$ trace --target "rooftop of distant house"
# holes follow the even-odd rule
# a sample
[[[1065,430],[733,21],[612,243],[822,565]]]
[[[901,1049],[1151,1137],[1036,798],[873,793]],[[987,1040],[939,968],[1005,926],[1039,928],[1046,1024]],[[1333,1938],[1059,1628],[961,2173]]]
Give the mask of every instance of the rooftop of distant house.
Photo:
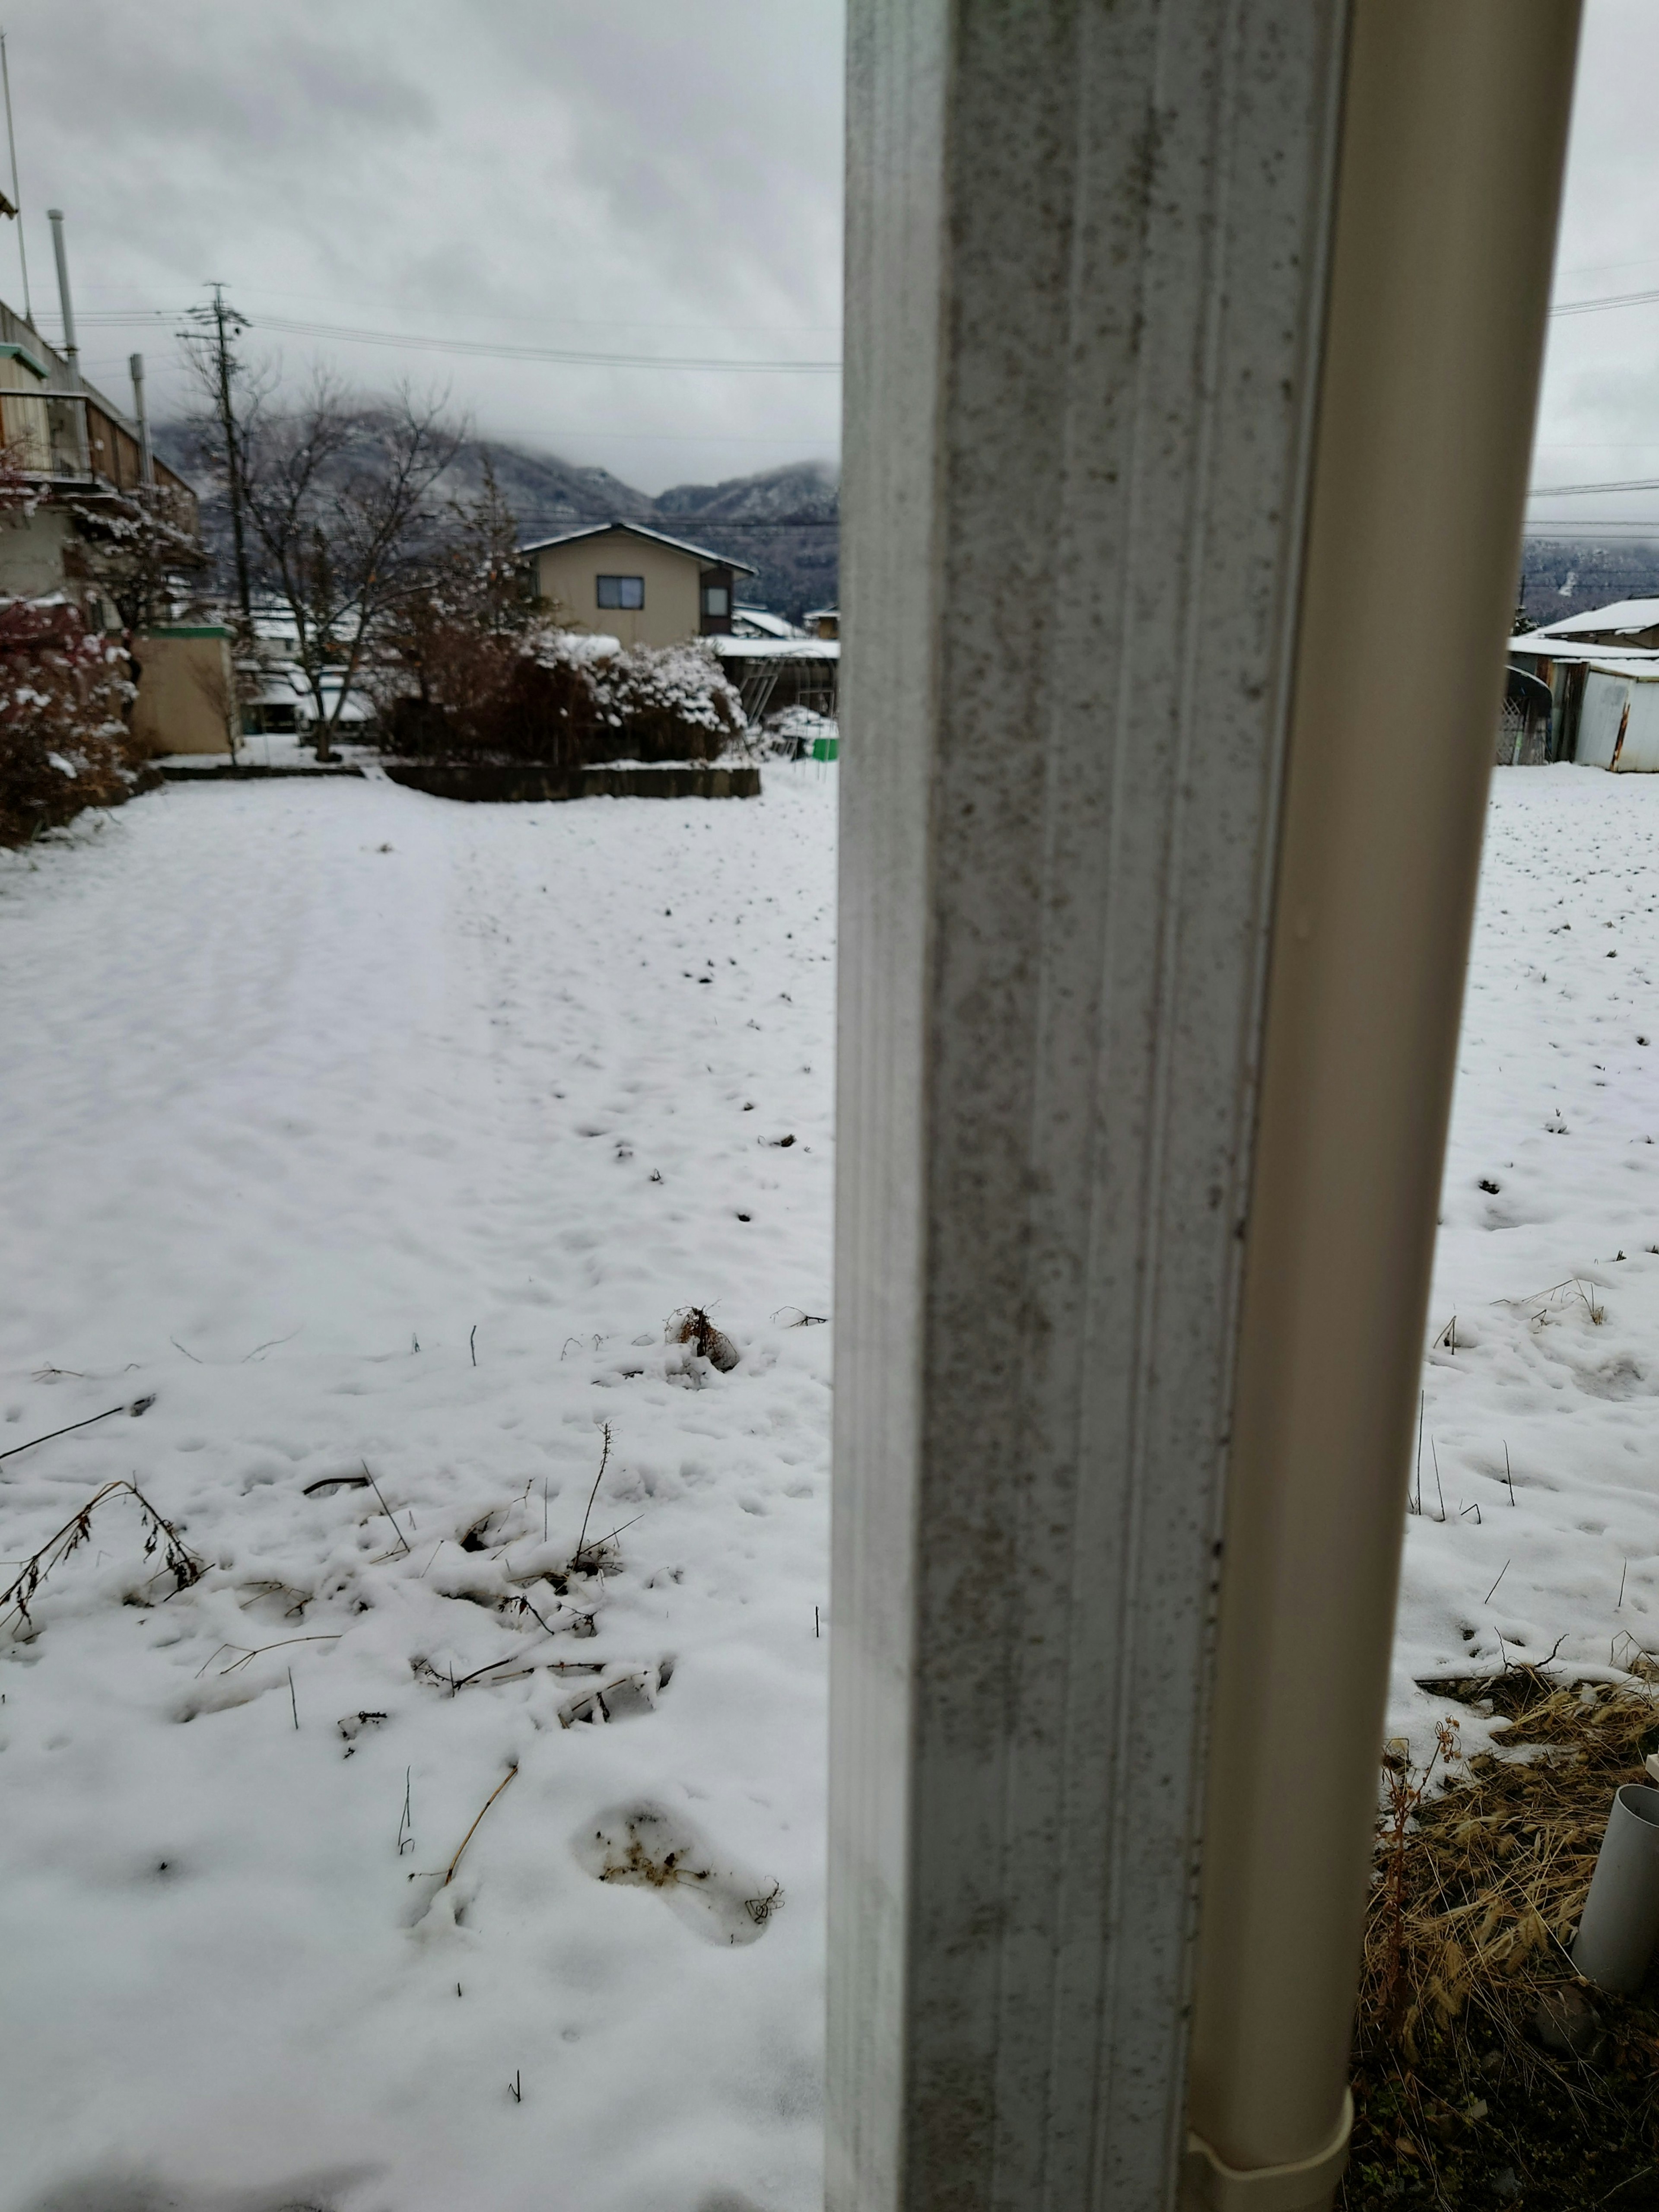
[[[729,556],[673,538],[626,520],[617,519],[579,526],[520,547],[522,554],[532,554],[613,532],[623,532],[690,557],[707,566],[720,567],[747,576],[757,574],[757,568]]]
[[[1510,638],[1507,652],[1511,659],[1605,663],[1614,654],[1623,665],[1659,658],[1659,598],[1620,601],[1569,616]]]

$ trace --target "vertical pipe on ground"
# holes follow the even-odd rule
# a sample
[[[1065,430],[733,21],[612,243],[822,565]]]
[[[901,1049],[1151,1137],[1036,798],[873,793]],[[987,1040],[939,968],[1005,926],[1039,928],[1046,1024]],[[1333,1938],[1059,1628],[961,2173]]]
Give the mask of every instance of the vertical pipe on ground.
[[[1355,55],[1407,16],[1425,38],[1436,20],[1468,128],[1462,168],[1442,169],[1442,228],[1496,254],[1495,323],[1467,372],[1442,310],[1446,256],[1414,213],[1390,229],[1402,171],[1376,173],[1370,231],[1346,197],[1338,257],[1360,249],[1382,270],[1394,370],[1321,384],[1349,11],[1339,0],[853,0],[850,52],[828,2200],[832,2212],[1155,2212],[1190,2191],[1282,2212],[1328,2201],[1342,2154],[1343,2069],[1403,1480],[1398,1405],[1409,1401],[1472,881],[1500,681],[1574,12],[1563,0],[1360,0]],[[1433,633],[1419,680],[1387,694],[1422,714],[1455,764],[1436,767],[1430,738],[1347,709],[1378,677],[1395,489],[1365,465],[1367,403],[1387,434],[1465,413],[1470,457],[1449,472],[1435,574],[1473,564]],[[1224,1480],[1236,1420],[1262,1528],[1228,1521],[1223,1728],[1189,2139],[1188,2025]],[[1345,1133],[1353,1010],[1333,995],[1360,884],[1364,988],[1395,1024],[1403,1066]],[[1332,1857],[1298,1863],[1304,1928],[1259,1851],[1336,1744]],[[1377,1431],[1304,1422],[1316,1282],[1341,1313],[1346,1370]],[[1303,1723],[1284,1614],[1350,1601],[1364,1632]],[[1376,1147],[1402,1217],[1295,1178],[1297,1141],[1325,1175],[1345,1136]],[[1351,1489],[1371,1548],[1329,1555],[1279,1511],[1328,1448],[1310,1528],[1340,1517]],[[1445,936],[1431,976],[1413,923],[1397,975],[1389,926],[1424,892]],[[1342,496],[1362,554],[1304,557],[1308,530],[1331,538]],[[1356,888],[1327,881],[1323,820],[1355,867]],[[1341,1259],[1303,1281],[1322,1227]],[[1359,622],[1364,653],[1346,678],[1342,625]],[[1314,947],[1310,989],[1282,940]],[[1412,779],[1426,775],[1427,819],[1413,816]]]
[[[1518,554],[1577,31],[1574,0],[1358,0],[1351,39],[1275,913],[1228,1487],[1194,2043],[1192,2118],[1214,2202],[1251,2201],[1224,2172],[1295,2162],[1343,2136],[1348,2043],[1371,1839],[1406,1490],[1462,988]]]

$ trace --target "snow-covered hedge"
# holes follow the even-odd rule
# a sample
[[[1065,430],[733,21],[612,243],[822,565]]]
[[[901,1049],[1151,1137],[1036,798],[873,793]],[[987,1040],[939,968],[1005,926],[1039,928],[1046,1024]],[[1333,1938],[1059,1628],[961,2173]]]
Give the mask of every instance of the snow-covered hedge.
[[[739,696],[710,649],[693,642],[663,647],[616,646],[609,653],[587,653],[581,664],[592,689],[600,723],[591,744],[601,740],[605,729],[617,732],[620,741],[613,751],[590,750],[592,758],[630,757],[713,759],[740,738],[747,727]]]
[[[696,642],[666,647],[623,647],[617,640],[538,625],[522,634],[490,637],[458,630],[449,652],[428,654],[423,696],[394,698],[385,715],[388,744],[396,752],[428,757],[529,760],[566,767],[622,759],[710,760],[741,744],[746,728],[739,696],[710,652]]]
[[[21,844],[88,805],[108,805],[129,796],[138,770],[126,720],[135,695],[127,654],[120,646],[88,631],[77,609],[63,600],[0,601],[0,845]]]

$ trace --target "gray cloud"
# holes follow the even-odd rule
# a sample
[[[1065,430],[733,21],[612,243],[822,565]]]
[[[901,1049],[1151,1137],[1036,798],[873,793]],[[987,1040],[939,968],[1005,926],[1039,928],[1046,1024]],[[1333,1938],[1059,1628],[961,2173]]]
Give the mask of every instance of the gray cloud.
[[[19,0],[8,16],[34,308],[48,337],[58,329],[44,208],[66,208],[88,372],[119,395],[128,350],[144,348],[158,405],[182,391],[167,319],[148,332],[99,321],[122,309],[180,310],[219,277],[246,313],[510,343],[714,357],[828,360],[839,353],[842,21],[840,0],[647,0],[596,9],[584,0],[289,0],[276,12],[238,0],[163,0],[143,13],[112,0]],[[582,368],[453,359],[256,333],[294,371],[325,354],[359,382],[445,381],[483,429],[602,464],[648,488],[836,452],[840,392],[835,377]],[[17,295],[9,226],[0,234],[0,292]]]
[[[839,350],[842,0],[161,0],[142,12],[118,0],[16,0],[9,20],[36,311],[50,336],[57,324],[44,207],[67,208],[89,370],[118,388],[128,349],[143,345],[161,402],[180,390],[167,321],[149,334],[97,324],[97,311],[182,307],[219,276],[247,313],[510,343],[645,352],[823,359]],[[445,380],[483,428],[602,464],[649,488],[836,451],[840,391],[833,377],[583,369],[411,356],[266,336],[295,370],[324,352],[358,381]],[[1659,286],[1651,88],[1659,75],[1659,9],[1649,0],[1588,0],[1556,281],[1563,299]],[[1540,417],[1534,477],[1545,483],[1659,473],[1659,305],[1554,321]],[[1540,504],[1539,518],[1597,514],[1659,520],[1659,496]],[[0,229],[0,292],[17,294],[9,228]]]

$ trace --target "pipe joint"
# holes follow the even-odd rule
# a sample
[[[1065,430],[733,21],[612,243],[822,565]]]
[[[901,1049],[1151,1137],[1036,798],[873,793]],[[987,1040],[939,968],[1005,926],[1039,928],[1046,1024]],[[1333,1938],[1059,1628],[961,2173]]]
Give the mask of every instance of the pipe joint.
[[[1182,2179],[1182,2212],[1326,2212],[1346,2163],[1353,2122],[1352,2093],[1345,2088],[1340,2123],[1329,2142],[1310,2157],[1275,2166],[1243,2169],[1230,2166],[1200,2136],[1188,2132]]]

